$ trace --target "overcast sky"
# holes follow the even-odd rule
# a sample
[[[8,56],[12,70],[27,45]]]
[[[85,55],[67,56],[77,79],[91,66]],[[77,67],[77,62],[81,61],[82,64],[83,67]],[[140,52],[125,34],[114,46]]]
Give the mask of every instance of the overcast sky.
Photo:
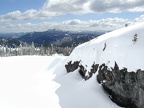
[[[25,32],[40,31],[44,31],[50,29],[75,30],[73,31],[84,30],[88,30],[92,31],[101,30],[113,30],[124,27],[126,23],[130,24],[141,23],[139,22],[144,22],[144,0],[1,0],[0,3],[0,32]]]

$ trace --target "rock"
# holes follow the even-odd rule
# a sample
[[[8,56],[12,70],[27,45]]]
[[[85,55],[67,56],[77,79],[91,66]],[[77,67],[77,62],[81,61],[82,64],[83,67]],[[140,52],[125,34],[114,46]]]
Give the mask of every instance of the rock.
[[[104,63],[102,65],[96,64],[94,63],[91,67],[90,71],[86,71],[88,70],[82,65],[80,65],[80,61],[74,61],[72,64],[72,61],[69,61],[67,65],[65,65],[65,67],[68,73],[71,72],[76,71],[74,70],[79,69],[79,73],[82,77],[83,79],[87,80],[93,76],[97,71],[98,70],[97,78],[98,84],[99,82],[102,86],[104,90],[108,95],[111,100],[117,104],[122,107],[131,108],[144,108],[144,71],[140,69],[139,69],[135,72],[129,72],[128,73],[127,68],[119,69],[119,67],[117,63],[115,61],[115,64],[113,68],[112,66],[110,70]]]
[[[72,64],[72,61],[69,61],[68,64],[65,65],[65,67],[67,71],[67,73],[72,72],[79,68],[79,71],[78,71],[80,75],[81,75],[83,79],[87,80],[93,76],[93,74],[95,74],[99,66],[99,64],[95,64],[95,63],[91,66],[90,73],[89,71],[87,76],[86,73],[87,71],[83,65],[79,65],[80,63],[80,61],[74,61]]]
[[[80,61],[75,61],[73,64],[72,61],[69,61],[67,65],[65,65],[65,67],[67,71],[67,73],[75,71],[79,66]]]
[[[114,68],[108,69],[108,67],[104,64],[101,65],[100,64],[98,73],[97,78],[98,83],[102,84],[103,89],[104,89],[109,96],[111,100],[115,102],[117,104],[122,107],[131,108],[144,108],[144,71],[140,70],[140,69],[135,72],[128,72],[126,68],[120,70],[116,62],[115,63]]]
[[[95,74],[98,69],[99,65],[100,64],[95,64],[95,63],[90,67],[92,67],[90,71],[91,73]]]
[[[85,75],[87,71],[82,64],[81,66],[80,64],[79,69],[80,67],[79,72],[82,77],[82,78],[86,80],[86,76]]]
[[[93,75],[94,74],[95,74],[98,69],[99,65],[100,64],[95,64],[95,63],[91,66],[90,73],[88,70],[88,74],[89,75],[85,76],[85,80],[86,80],[90,79]]]

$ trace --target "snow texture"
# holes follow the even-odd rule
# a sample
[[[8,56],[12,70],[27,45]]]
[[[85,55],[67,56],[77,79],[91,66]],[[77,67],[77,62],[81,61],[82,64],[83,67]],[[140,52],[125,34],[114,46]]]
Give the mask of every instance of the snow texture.
[[[77,72],[67,74],[65,69],[64,66],[65,58],[67,57],[59,56],[50,56],[52,57],[46,56],[22,56],[18,57],[8,57],[0,58],[0,108],[89,108],[89,107],[93,108],[97,107],[102,108],[118,108],[118,106],[113,103],[106,95],[103,91],[100,85],[96,82],[95,78],[92,79],[86,82],[83,80]]]
[[[88,42],[77,47],[72,53],[69,57],[59,56],[58,55],[52,56],[28,56],[10,57],[6,57],[0,58],[0,108],[120,108],[116,104],[112,102],[104,92],[101,86],[97,83],[95,74],[91,79],[87,80],[89,81],[84,81],[79,74],[77,69],[76,71],[71,73],[67,73],[65,68],[65,64],[71,60],[73,61],[77,61],[81,60],[81,64],[83,64],[89,70],[94,62],[99,64],[106,63],[109,67],[113,66],[115,61],[117,62],[120,68],[127,67],[129,71],[140,69],[144,69],[144,49],[143,51],[144,43],[144,23],[137,25],[126,27],[101,36]],[[137,41],[133,41],[135,35],[137,35],[136,40]]]
[[[114,65],[115,60],[121,69],[124,67],[128,68],[128,71],[137,71],[135,70],[140,69],[144,70],[144,49],[143,51],[144,43],[144,23],[140,23],[142,24],[139,24],[123,28],[103,35],[79,46],[74,50],[69,58],[69,62],[71,59],[72,61],[77,60],[79,61],[80,59],[82,62],[83,66],[87,65],[87,70],[90,70],[91,66],[95,61],[96,64],[100,64],[104,63],[108,65],[109,67],[113,67]],[[135,40],[135,36],[137,37],[136,41],[133,40]]]

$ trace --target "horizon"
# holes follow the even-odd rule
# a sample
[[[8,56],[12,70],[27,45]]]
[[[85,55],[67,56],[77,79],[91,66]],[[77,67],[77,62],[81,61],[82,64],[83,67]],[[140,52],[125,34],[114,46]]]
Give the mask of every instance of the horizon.
[[[69,30],[65,30],[52,28],[50,29],[49,29],[42,31],[36,31],[22,32],[24,31],[20,32],[0,32],[0,34],[22,34],[23,33],[24,34],[38,32],[44,32],[56,30],[55,31],[67,32],[80,33],[90,33],[88,32],[93,33],[105,33],[115,31],[113,30],[107,30],[109,31],[103,30],[79,30],[75,31]]]
[[[144,1],[140,0],[136,1],[137,0],[119,0],[117,1],[111,0],[62,0],[64,1],[58,0],[36,0],[38,1],[32,0],[28,1],[24,0],[3,0],[2,2],[1,0],[0,21],[0,32],[2,33],[17,32],[36,32],[45,31],[51,29],[57,29],[69,31],[81,31],[85,30],[90,31],[100,31],[98,30],[106,31],[110,31],[115,30],[121,28],[125,26],[125,24],[132,25],[138,23],[144,22],[144,14],[143,16],[144,8]]]

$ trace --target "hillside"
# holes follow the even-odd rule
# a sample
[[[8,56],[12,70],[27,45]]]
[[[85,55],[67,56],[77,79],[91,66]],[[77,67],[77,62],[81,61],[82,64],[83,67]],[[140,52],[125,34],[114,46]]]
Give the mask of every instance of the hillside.
[[[0,46],[2,46],[13,47],[11,48],[16,47],[21,45],[19,44],[23,43],[14,38],[12,38],[0,37]]]
[[[108,94],[109,98],[120,106],[124,107],[133,108],[143,108],[144,106],[144,73],[144,52],[143,48],[144,44],[144,23],[140,24],[139,24],[123,28],[103,35],[90,41],[78,46],[67,59],[67,62],[65,66],[66,68],[68,73],[77,70],[77,72],[81,75],[83,79],[88,80],[94,77],[102,87],[107,94]],[[96,71],[96,76],[95,74]]]
[[[22,33],[0,33],[0,45],[6,45],[10,47],[20,47],[18,46],[20,45],[15,42],[16,41],[20,43],[26,43],[30,45],[33,43],[38,47],[42,46],[42,45],[46,47],[50,47],[52,45],[58,47],[75,47],[82,43],[87,42],[87,41],[96,37],[100,35],[105,33],[107,31],[74,31],[66,31],[55,29],[48,29],[50,30],[39,32]],[[13,42],[6,41],[8,42],[2,41],[4,39],[10,40]],[[12,43],[13,45],[10,44]],[[13,41],[14,39],[15,41]]]
[[[96,33],[96,32],[87,31],[77,32],[65,31],[53,29],[49,29],[49,30],[41,32],[34,32],[22,34],[22,33],[15,34],[15,37],[13,33],[5,34],[0,34],[4,37],[0,37],[0,56],[9,56],[28,55],[51,55],[56,53],[58,54],[62,54],[68,56],[77,45],[78,47],[78,45],[88,41],[104,33],[104,32],[101,31]]]
[[[83,43],[91,39],[100,35],[100,34],[104,34],[106,32],[91,32],[87,31],[81,32],[77,32],[65,31],[54,29],[49,29],[49,30],[41,32],[38,32],[28,33],[18,38],[17,39],[21,41],[26,42],[30,44],[33,42],[36,44],[34,45],[41,46],[39,45],[50,46],[52,44],[56,46],[65,47],[77,46],[79,43]]]
[[[122,107],[133,108],[143,108],[144,100],[143,102],[144,92],[143,85],[144,79],[144,66],[142,65],[144,61],[144,56],[143,58],[144,51],[142,50],[144,45],[143,41],[144,39],[143,33],[144,24],[139,24],[120,29],[103,35],[90,41],[80,45],[74,49],[74,50],[69,57],[55,55],[53,56],[31,56],[9,57],[0,58],[0,66],[1,64],[0,73],[0,107],[5,108],[66,108],[120,108],[118,105]]]
[[[81,62],[84,66],[87,65],[87,70],[89,70],[89,69],[94,62],[97,64],[107,63],[108,67],[112,67],[114,66],[114,62],[116,61],[121,69],[124,67],[127,67],[129,71],[134,71],[138,69],[143,69],[144,71],[144,59],[143,54],[144,56],[144,50],[142,50],[142,49],[144,45],[144,33],[143,31],[144,25],[143,23],[141,24],[135,25],[123,28],[100,36],[77,47],[75,49],[72,53],[68,59],[73,61],[77,60],[77,61],[81,60]],[[135,35],[137,39],[135,42],[133,41],[135,37]],[[76,55],[78,56],[75,56]]]

